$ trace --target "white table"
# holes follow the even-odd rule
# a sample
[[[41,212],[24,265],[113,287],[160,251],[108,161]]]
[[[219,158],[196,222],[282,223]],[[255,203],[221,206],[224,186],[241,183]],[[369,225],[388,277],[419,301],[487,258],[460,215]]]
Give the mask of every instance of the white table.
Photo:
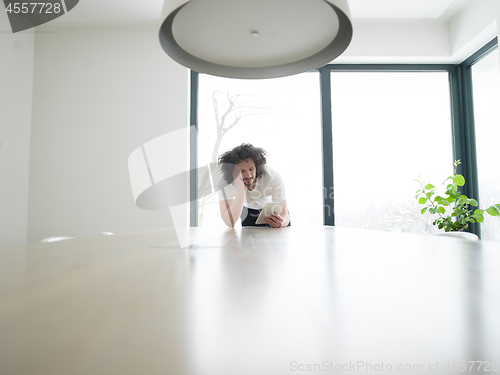
[[[198,245],[180,249],[172,228],[132,234],[84,238],[47,244],[0,248],[0,375],[63,374],[107,374],[238,375],[389,373],[427,373],[430,364],[434,373],[491,374],[500,372],[468,371],[454,371],[444,367],[460,365],[451,361],[486,361],[500,363],[500,247],[498,243],[482,241],[475,242],[441,237],[327,227],[298,228],[293,227],[280,229],[207,230],[191,227],[189,235]]]

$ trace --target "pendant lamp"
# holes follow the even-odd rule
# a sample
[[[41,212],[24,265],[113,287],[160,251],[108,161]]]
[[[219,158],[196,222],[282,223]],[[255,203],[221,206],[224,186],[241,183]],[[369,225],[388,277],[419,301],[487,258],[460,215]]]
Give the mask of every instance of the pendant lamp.
[[[190,0],[165,0],[159,37],[161,46],[172,59],[195,71],[223,77],[249,79],[273,78],[287,76],[315,69],[329,63],[343,53],[352,39],[352,27],[347,0]]]

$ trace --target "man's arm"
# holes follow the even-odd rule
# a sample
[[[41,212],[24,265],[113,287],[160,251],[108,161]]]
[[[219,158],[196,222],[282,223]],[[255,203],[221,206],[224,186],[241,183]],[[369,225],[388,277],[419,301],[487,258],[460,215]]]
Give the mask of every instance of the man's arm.
[[[225,224],[229,227],[233,228],[239,219],[241,215],[242,210],[246,192],[246,187],[243,182],[240,174],[235,180],[237,187],[238,185],[239,190],[234,199],[223,200],[219,201],[221,217]]]
[[[276,213],[269,216],[265,219],[267,224],[274,228],[285,227],[289,224],[290,220],[288,212],[287,205],[285,190],[284,182],[282,178],[279,174],[276,174],[271,184],[272,194],[272,202],[285,202],[284,206],[280,213]]]

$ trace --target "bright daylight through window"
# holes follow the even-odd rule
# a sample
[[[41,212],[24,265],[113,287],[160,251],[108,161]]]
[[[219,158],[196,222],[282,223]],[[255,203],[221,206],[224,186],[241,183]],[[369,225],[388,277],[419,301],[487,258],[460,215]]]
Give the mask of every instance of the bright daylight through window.
[[[216,162],[219,155],[242,143],[249,143],[267,150],[269,164],[283,176],[286,186],[292,225],[323,225],[323,194],[334,194],[335,225],[371,229],[390,229],[418,233],[435,231],[428,216],[422,215],[413,195],[420,186],[413,180],[420,175],[428,180],[439,180],[452,173],[452,151],[449,85],[447,72],[362,72],[331,72],[332,89],[334,187],[323,188],[320,92],[318,71],[283,78],[267,80],[234,80],[199,74],[198,166]],[[225,226],[220,217],[217,193],[198,201],[198,226]]]
[[[285,183],[289,211],[292,225],[323,225],[323,216],[321,134],[319,79],[319,72],[310,72],[283,78],[263,80],[239,80],[222,78],[201,74],[199,78],[198,143],[198,166],[214,163],[221,154],[243,143],[250,143],[267,151],[267,163],[281,175]],[[225,226],[220,216],[217,192],[198,201],[198,226]]]
[[[332,107],[335,204],[335,225],[371,229],[391,229],[417,233],[433,233],[432,219],[419,213],[421,208],[416,202],[413,194],[421,187],[413,180],[419,176],[429,181],[441,181],[452,173],[452,140],[448,72],[332,72]]]
[[[473,95],[478,172],[479,186],[479,199],[481,207],[488,207],[493,204],[500,202],[500,168],[498,160],[498,141],[500,137],[500,118],[498,110],[500,102],[500,74],[499,51],[496,49],[472,66]],[[483,240],[500,240],[500,219],[484,220],[481,226]]]

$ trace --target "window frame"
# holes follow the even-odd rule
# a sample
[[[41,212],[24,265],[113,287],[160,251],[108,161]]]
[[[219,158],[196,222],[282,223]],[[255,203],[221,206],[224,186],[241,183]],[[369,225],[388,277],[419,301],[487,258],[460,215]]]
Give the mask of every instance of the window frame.
[[[498,48],[498,38],[496,37],[461,63],[456,65],[452,72],[450,72],[450,85],[454,86],[452,92],[452,104],[455,96],[456,107],[452,109],[452,120],[454,124],[452,136],[453,140],[454,160],[460,159],[462,163],[458,168],[458,173],[461,173],[469,183],[461,189],[462,193],[477,200],[479,204],[479,187],[475,132],[474,109],[472,74],[472,66],[478,62],[483,58],[494,51]],[[481,239],[481,224],[472,222],[467,231],[474,233]]]
[[[320,74],[322,107],[323,163],[323,178],[325,191],[332,192],[324,197],[324,225],[335,226],[334,200],[335,198],[334,181],[333,158],[333,135],[332,131],[333,127],[332,119],[331,78],[331,72],[449,72],[454,66],[450,64],[329,64],[319,69]]]

